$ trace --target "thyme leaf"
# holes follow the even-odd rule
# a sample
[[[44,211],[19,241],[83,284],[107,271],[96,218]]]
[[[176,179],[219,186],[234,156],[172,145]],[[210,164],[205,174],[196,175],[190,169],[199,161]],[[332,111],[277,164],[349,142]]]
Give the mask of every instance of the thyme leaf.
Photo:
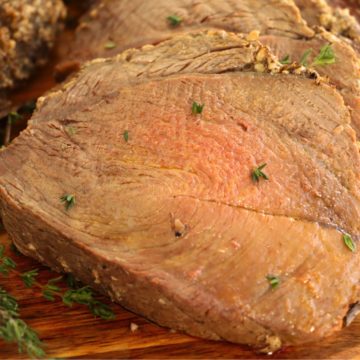
[[[66,194],[60,197],[61,202],[63,202],[66,210],[70,210],[75,204],[75,196],[70,194]]]
[[[300,60],[300,64],[306,67],[308,66],[308,59],[313,50],[311,49],[307,49],[302,56]]]
[[[259,182],[262,177],[265,180],[269,180],[268,176],[263,172],[263,169],[268,165],[265,163],[254,169],[251,175],[252,178],[254,182]]]
[[[109,50],[112,49],[116,48],[117,46],[117,44],[113,41],[110,40],[106,42],[104,46],[104,48]]]
[[[21,279],[27,288],[31,288],[35,282],[36,281],[36,277],[39,275],[38,270],[39,269],[34,269],[21,274],[20,275]]]
[[[1,244],[0,245],[0,274],[5,275],[3,276],[8,276],[11,269],[15,269],[16,267],[16,263],[10,258],[6,256],[5,255],[5,246]]]
[[[343,236],[343,240],[348,249],[352,252],[356,252],[357,247],[351,236],[348,234],[344,234]]]
[[[288,55],[284,56],[280,61],[280,63],[284,65],[291,64],[291,61],[289,53]]]
[[[194,101],[192,105],[192,114],[195,115],[202,114],[205,104],[200,105],[200,104]]]
[[[334,64],[336,61],[335,53],[333,49],[331,44],[327,44],[321,48],[318,55],[314,58],[314,60],[310,65],[311,67],[320,66],[324,66]],[[305,51],[300,60],[300,64],[306,67],[309,65],[308,60],[310,55],[313,51],[313,49],[309,49]]]
[[[280,278],[278,276],[272,275],[267,275],[266,278],[268,281],[271,288],[273,289],[277,288],[280,284]]]
[[[113,311],[111,310],[109,306],[105,304],[100,302],[101,301],[94,300],[89,306],[90,311],[97,317],[99,317],[104,320],[111,320],[115,319],[115,315]]]
[[[105,320],[111,320],[115,318],[115,315],[108,305],[102,303],[94,298],[92,289],[88,286],[83,287],[78,289],[71,289],[65,292],[62,298],[63,302],[68,306],[72,306],[74,302],[76,303],[88,306],[89,310],[95,315]]]
[[[321,48],[319,55],[315,57],[314,62],[313,60],[312,66],[324,66],[334,64],[336,61],[335,54],[331,44],[327,44]]]
[[[69,274],[51,279],[44,285],[36,281],[39,271],[35,269],[22,273],[16,270],[16,263],[10,258],[5,255],[5,246],[0,243],[0,273],[7,275],[11,271],[21,278],[26,287],[30,287],[35,286],[41,290],[43,295],[47,300],[54,301],[56,297],[60,297],[66,305],[71,306],[75,303],[87,306],[90,312],[96,316],[106,320],[110,320],[115,318],[115,314],[109,306],[101,302],[94,297],[93,290],[87,286],[83,286],[80,282],[76,280],[72,274]],[[26,350],[29,356],[33,358],[41,358],[45,356],[42,344],[35,331],[30,328],[20,317],[18,311],[18,304],[15,298],[10,295],[0,287],[0,338],[8,342],[17,343],[19,352],[20,353]],[[70,288],[64,292],[56,283],[65,280]]]
[[[55,278],[48,281],[48,282],[44,287],[43,285],[42,293],[43,297],[48,300],[51,301],[55,301],[55,296],[59,293],[61,292],[61,288],[54,284],[62,280],[64,278],[61,276],[56,278]]]
[[[83,284],[74,277],[73,274],[69,273],[68,273],[63,276],[64,280],[69,288],[73,289],[78,289],[84,286],[83,285]]]
[[[180,25],[182,21],[182,18],[176,15],[171,15],[167,17],[167,19],[171,25],[171,26],[175,27]]]
[[[43,345],[35,331],[30,327],[23,320],[19,318],[18,304],[15,298],[9,294],[0,286],[0,338],[9,343],[16,343],[18,347],[19,353],[22,353],[25,349],[30,358],[42,358],[46,355],[43,349]]]

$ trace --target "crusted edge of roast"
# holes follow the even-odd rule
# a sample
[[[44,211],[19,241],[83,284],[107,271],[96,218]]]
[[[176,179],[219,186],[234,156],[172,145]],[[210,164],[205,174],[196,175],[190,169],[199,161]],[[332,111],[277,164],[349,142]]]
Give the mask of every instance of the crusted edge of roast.
[[[322,82],[328,83],[328,79],[321,77],[317,71],[299,64],[295,62],[291,64],[282,64],[269,47],[262,44],[259,40],[259,31],[254,31],[248,34],[228,32],[224,30],[200,30],[178,35],[154,45],[149,44],[145,45],[140,48],[132,48],[124,51],[113,57],[105,58],[97,58],[84,63],[80,68],[78,72],[74,74],[63,84],[61,88],[51,91],[38,99],[37,107],[40,108],[47,98],[56,96],[75,84],[82,75],[90,68],[95,65],[109,63],[113,62],[118,63],[131,63],[132,59],[136,56],[161,46],[165,46],[184,39],[194,39],[201,36],[224,41],[227,38],[237,39],[239,42],[239,46],[233,46],[233,48],[244,48],[251,49],[253,53],[252,60],[240,69],[232,70],[232,72],[251,72],[273,74],[290,74],[307,78],[312,79],[318,84]]]

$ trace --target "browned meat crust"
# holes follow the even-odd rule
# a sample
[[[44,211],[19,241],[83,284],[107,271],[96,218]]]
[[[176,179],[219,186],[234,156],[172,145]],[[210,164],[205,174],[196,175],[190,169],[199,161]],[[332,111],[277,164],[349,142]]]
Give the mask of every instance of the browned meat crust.
[[[325,0],[295,0],[301,11],[302,15],[309,25],[314,26],[322,26],[333,34],[343,36],[351,40],[354,48],[360,51],[360,26],[356,18],[352,16],[349,8],[343,8],[339,7],[339,1],[328,2]],[[330,2],[333,6],[329,6]],[[343,6],[344,2],[342,2]]]
[[[56,34],[59,29],[60,23],[65,16],[65,7],[61,0],[0,0],[0,89],[9,89],[14,87],[18,81],[28,78],[36,66],[43,64],[46,60],[48,55],[48,50],[53,46]]]

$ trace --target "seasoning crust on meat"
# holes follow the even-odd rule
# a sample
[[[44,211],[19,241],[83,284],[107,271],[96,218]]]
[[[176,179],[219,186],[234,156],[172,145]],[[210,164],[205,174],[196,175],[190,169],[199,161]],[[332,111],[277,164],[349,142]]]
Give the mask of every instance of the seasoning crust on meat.
[[[17,82],[28,78],[36,67],[45,63],[48,56],[48,50],[53,46],[58,29],[59,30],[61,21],[65,16],[65,8],[61,0],[0,0],[0,90],[4,90],[13,88]]]

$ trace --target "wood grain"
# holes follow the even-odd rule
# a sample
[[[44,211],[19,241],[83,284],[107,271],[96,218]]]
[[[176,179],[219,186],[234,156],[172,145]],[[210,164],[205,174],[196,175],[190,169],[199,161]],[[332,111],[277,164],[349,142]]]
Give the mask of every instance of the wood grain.
[[[13,294],[18,299],[22,318],[30,324],[37,332],[46,345],[47,356],[54,358],[103,359],[147,358],[151,359],[180,358],[203,359],[227,359],[231,358],[244,359],[355,359],[360,358],[360,319],[339,334],[317,344],[285,349],[273,356],[265,356],[257,354],[242,346],[218,342],[206,341],[178,333],[173,333],[168,330],[155,325],[136,315],[125,310],[116,304],[111,304],[116,314],[116,320],[106,321],[95,318],[84,306],[76,305],[70,308],[61,303],[61,299],[51,302],[44,299],[39,288],[26,289],[17,275],[13,274],[6,278],[0,277],[0,285]],[[15,260],[19,271],[23,272],[36,268],[40,269],[39,282],[45,284],[48,279],[56,277],[56,275],[35,261],[7,250],[8,254]],[[22,359],[27,357],[18,355],[16,347],[0,342],[0,359]],[[1,234],[0,242],[9,246],[10,242],[6,234]],[[130,329],[131,322],[137,324],[140,328],[133,333]]]
[[[168,358],[179,359],[183,358],[200,359],[318,359],[360,359],[360,319],[354,322],[351,326],[340,333],[319,343],[295,348],[288,348],[272,356],[267,356],[256,354],[245,347],[226,343],[206,341],[178,333],[173,333],[168,330],[155,325],[138,316],[127,311],[115,304],[112,305],[116,315],[116,319],[112,321],[106,321],[94,318],[87,309],[79,305],[70,308],[65,306],[60,299],[50,302],[44,299],[38,289],[26,289],[18,277],[13,274],[8,278],[0,276],[0,285],[16,296],[19,301],[22,318],[30,324],[37,332],[46,345],[47,356],[54,358],[100,359],[163,359]],[[49,64],[37,72],[27,86],[12,94],[11,98],[15,105],[40,96],[55,84],[52,74],[54,66],[64,51],[64,44],[68,42],[71,36],[70,32],[64,32]],[[41,269],[39,278],[40,282],[45,284],[49,278],[57,277],[56,275],[35,261],[23,256],[17,256],[11,253],[11,257],[17,262],[19,271],[23,272],[36,268]],[[15,346],[0,341],[0,359],[25,359],[26,355],[19,355]],[[6,234],[0,232],[0,242],[9,246],[10,242]],[[130,323],[136,323],[140,328],[135,332],[131,332]]]

